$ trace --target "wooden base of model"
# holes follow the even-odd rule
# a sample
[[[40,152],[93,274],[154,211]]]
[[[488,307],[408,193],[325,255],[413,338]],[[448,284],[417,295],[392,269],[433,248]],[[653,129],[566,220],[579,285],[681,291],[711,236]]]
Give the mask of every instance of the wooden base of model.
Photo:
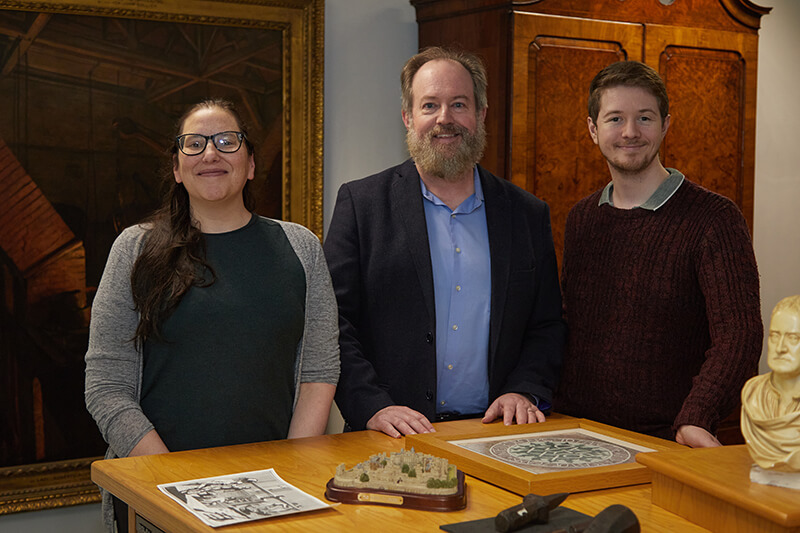
[[[466,508],[466,489],[463,472],[457,471],[457,484],[455,493],[448,495],[440,495],[418,494],[387,490],[350,488],[337,486],[333,478],[326,485],[325,497],[331,501],[352,504],[380,505],[422,510],[443,512],[460,510]]]
[[[712,531],[735,533],[768,532],[800,533],[800,490],[758,484],[750,482],[750,470],[753,462],[745,445],[714,448],[694,449],[642,454],[637,455],[637,460],[652,470],[652,503]]]

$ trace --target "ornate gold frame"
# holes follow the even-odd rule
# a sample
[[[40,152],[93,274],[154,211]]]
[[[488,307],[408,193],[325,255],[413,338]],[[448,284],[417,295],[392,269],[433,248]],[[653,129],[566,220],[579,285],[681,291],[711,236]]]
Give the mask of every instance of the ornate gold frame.
[[[229,25],[281,31],[283,38],[283,99],[284,103],[282,213],[283,219],[303,224],[322,238],[323,216],[323,124],[324,0],[200,0],[188,2],[184,0],[78,0],[31,1],[0,0],[0,9],[62,14],[146,19],[172,22]],[[96,457],[0,468],[0,515],[22,511],[37,510],[99,501],[99,492],[90,479],[89,466]]]
[[[33,464],[0,468],[0,515],[26,511],[42,510],[51,508],[97,502],[101,501],[98,487],[90,481],[90,464],[103,457],[94,457],[67,461]]]

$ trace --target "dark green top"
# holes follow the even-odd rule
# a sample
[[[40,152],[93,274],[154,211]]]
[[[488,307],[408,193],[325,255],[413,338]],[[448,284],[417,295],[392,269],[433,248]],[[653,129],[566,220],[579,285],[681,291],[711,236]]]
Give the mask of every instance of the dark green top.
[[[306,283],[304,270],[281,226],[270,220],[254,216],[248,225],[229,233],[207,235],[207,260],[216,273],[216,281],[209,287],[192,287],[174,312],[165,322],[162,331],[167,342],[145,342],[141,407],[169,449],[173,451],[287,438],[294,398],[296,353],[303,334]]]

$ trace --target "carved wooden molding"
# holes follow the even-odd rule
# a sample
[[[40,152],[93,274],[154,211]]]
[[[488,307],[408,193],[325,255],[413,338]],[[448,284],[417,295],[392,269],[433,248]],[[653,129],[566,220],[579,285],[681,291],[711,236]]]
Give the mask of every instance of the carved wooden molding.
[[[675,19],[674,12],[684,12],[688,9],[685,2],[664,0],[616,0],[612,2],[602,2],[595,0],[474,0],[467,2],[460,0],[409,0],[416,10],[418,22],[428,22],[487,11],[514,11],[547,13],[565,16],[626,21],[633,21],[646,11],[650,17],[657,15],[659,19],[647,19],[651,23],[683,25],[683,21]],[[768,14],[772,8],[759,6],[750,0],[703,0],[695,1],[692,9],[704,11],[706,15],[723,11],[730,21],[756,31],[760,28],[760,20],[762,16]],[[720,26],[721,22],[715,15],[716,22],[707,21],[699,25],[718,29],[727,29]]]
[[[772,8],[759,6],[749,0],[720,0],[720,2],[729,14],[733,18],[749,28],[760,29],[760,21],[761,17],[771,12]]]

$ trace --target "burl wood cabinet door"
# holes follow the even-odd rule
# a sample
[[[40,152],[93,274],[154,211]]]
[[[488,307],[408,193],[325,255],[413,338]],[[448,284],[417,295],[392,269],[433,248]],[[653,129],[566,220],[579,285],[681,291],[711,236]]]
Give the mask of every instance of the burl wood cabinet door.
[[[643,25],[526,13],[513,13],[512,45],[511,168],[511,181],[550,204],[551,222],[557,257],[562,256],[564,227],[569,209],[579,200],[605,185],[610,179],[607,163],[589,137],[587,122],[588,89],[593,76],[606,65],[628,59],[642,60]]]
[[[681,28],[657,25],[645,25],[646,42],[643,61],[657,69],[665,81],[670,100],[671,126],[662,146],[661,156],[663,165],[679,169],[691,180],[730,198],[741,208],[752,231],[754,175],[757,56],[758,35],[692,28]]]

